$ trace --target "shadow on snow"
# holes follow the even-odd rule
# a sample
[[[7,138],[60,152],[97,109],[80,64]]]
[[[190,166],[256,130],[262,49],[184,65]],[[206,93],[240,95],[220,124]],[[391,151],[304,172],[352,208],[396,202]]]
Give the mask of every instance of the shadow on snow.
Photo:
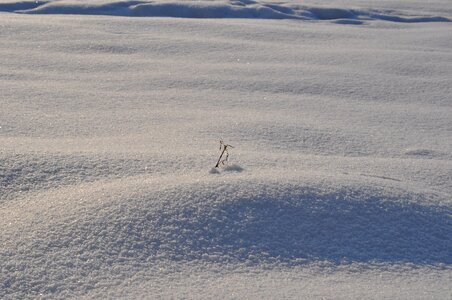
[[[249,0],[209,1],[118,1],[91,3],[72,1],[47,1],[23,1],[4,3],[0,3],[0,11],[31,14],[72,14],[95,15],[127,16],[134,17],[165,17],[188,18],[215,18],[280,19],[319,20],[329,20],[341,24],[363,24],[363,21],[374,20],[408,23],[431,22],[451,22],[449,18],[439,16],[409,15],[404,15],[396,11],[360,10],[340,8],[318,7],[310,7],[302,5],[280,4],[275,4]]]
[[[190,257],[194,259],[214,257],[229,260],[260,262],[264,260],[286,262],[322,260],[337,263],[366,262],[410,263],[419,264],[452,264],[452,226],[451,209],[446,207],[428,206],[375,199],[350,201],[334,196],[281,199],[256,198],[235,200],[213,208],[207,208],[204,215],[189,210],[181,211],[182,219],[173,230],[165,233],[166,238],[177,241],[170,250],[174,256]],[[163,228],[170,228],[161,224]]]

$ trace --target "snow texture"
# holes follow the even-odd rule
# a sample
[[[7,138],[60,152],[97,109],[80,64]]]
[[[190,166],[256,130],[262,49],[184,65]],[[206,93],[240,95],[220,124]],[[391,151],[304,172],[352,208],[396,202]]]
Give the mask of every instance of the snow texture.
[[[124,298],[255,299],[451,299],[452,263],[452,47],[451,24],[452,8],[449,1],[374,1],[358,0],[264,2],[250,1],[7,1],[0,1],[0,213],[0,299]],[[226,165],[212,169],[218,159],[218,139],[232,145]]]
[[[379,20],[408,23],[425,22],[451,22],[450,18],[439,16],[402,14],[396,11],[378,10],[374,9],[366,10],[328,7],[320,6],[308,6],[296,3],[278,3],[247,0],[241,1],[236,0],[224,1],[209,0],[195,1],[123,1],[111,2],[103,1],[52,0],[48,1],[33,1],[7,2],[0,5],[0,11],[33,14],[72,14],[152,17],[204,18],[244,18],[277,19],[324,20],[333,20],[337,23],[344,24],[362,24],[362,20]]]

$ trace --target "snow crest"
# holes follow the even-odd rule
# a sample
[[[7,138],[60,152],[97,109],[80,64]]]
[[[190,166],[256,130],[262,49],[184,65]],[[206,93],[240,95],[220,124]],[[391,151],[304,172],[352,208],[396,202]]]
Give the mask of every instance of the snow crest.
[[[399,11],[368,9],[355,9],[328,7],[317,7],[288,3],[270,3],[250,0],[210,1],[167,1],[163,0],[155,1],[119,1],[115,2],[95,1],[86,2],[70,0],[63,0],[59,1],[31,1],[9,2],[0,4],[0,11],[30,14],[71,14],[128,16],[143,17],[165,17],[188,18],[238,18],[318,20],[330,20],[336,23],[345,24],[361,24],[365,21],[374,20],[409,23],[424,22],[450,22],[451,18],[436,16],[407,14]]]

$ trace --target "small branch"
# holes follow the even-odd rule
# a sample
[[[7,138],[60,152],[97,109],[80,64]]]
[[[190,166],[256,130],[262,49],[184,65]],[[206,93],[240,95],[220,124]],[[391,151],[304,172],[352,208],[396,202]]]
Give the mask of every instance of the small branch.
[[[224,143],[221,139],[220,141],[220,150],[222,150],[222,151],[217,162],[215,166],[215,168],[218,168],[221,162],[221,164],[224,164],[226,160],[227,161],[229,156],[228,149],[229,148],[233,148],[231,145],[225,144]],[[226,153],[226,155],[225,159],[222,160],[222,158],[225,153]]]

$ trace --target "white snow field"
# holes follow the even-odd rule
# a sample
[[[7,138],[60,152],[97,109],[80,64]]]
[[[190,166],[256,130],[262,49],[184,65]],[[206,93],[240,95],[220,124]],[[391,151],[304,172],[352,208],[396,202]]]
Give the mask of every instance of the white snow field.
[[[258,2],[250,0],[218,1],[6,1],[0,2],[0,299],[112,299],[181,299],[452,299],[452,1],[384,0]],[[220,139],[231,145],[228,164],[214,171]]]

